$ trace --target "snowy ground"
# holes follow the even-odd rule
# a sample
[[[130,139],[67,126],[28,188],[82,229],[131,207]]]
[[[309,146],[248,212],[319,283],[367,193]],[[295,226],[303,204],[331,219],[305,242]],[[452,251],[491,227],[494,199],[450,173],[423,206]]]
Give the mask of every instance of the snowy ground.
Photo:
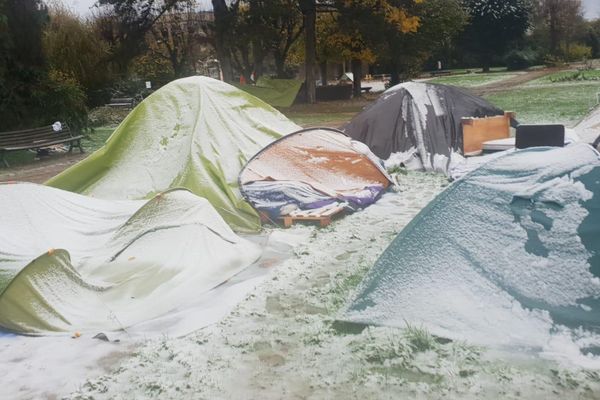
[[[298,226],[284,232],[295,246],[295,255],[275,266],[265,280],[219,322],[181,338],[163,337],[139,343],[132,354],[102,359],[95,370],[88,369],[73,376],[72,382],[55,391],[69,399],[170,399],[197,398],[218,399],[341,398],[398,398],[404,395],[413,398],[600,398],[600,376],[598,372],[572,367],[567,368],[532,356],[499,354],[463,343],[449,342],[436,339],[418,327],[402,329],[368,328],[361,331],[335,322],[341,308],[363,276],[394,237],[447,184],[443,177],[418,172],[401,176],[399,192],[386,194],[381,201],[365,210],[346,217],[323,229]],[[100,346],[112,346],[111,351],[128,352],[134,344],[124,340],[121,344],[104,343]],[[80,365],[88,356],[84,350],[78,353]],[[15,364],[15,368],[25,368],[33,361],[28,358],[27,363]],[[64,357],[56,357],[63,363],[70,362]],[[87,382],[81,379],[82,374],[89,376]]]

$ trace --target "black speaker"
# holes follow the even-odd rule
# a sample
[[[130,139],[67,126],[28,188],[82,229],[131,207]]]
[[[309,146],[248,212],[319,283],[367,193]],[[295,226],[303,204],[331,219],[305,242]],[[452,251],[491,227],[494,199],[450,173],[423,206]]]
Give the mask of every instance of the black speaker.
[[[565,133],[565,129],[564,125],[518,125],[516,129],[516,134],[515,147],[518,149],[523,149],[531,147],[547,146],[556,147],[564,147]]]

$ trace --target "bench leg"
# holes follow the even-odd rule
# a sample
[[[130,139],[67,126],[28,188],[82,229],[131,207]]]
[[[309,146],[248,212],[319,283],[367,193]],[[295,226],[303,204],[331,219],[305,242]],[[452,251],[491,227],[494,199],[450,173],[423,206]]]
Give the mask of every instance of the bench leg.
[[[78,144],[77,148],[78,147],[80,151],[80,153],[84,153],[84,151],[81,143],[81,139],[78,140]]]
[[[3,164],[6,168],[9,168],[10,166],[6,159],[5,158],[5,153],[3,150],[0,154],[1,156],[1,160]]]

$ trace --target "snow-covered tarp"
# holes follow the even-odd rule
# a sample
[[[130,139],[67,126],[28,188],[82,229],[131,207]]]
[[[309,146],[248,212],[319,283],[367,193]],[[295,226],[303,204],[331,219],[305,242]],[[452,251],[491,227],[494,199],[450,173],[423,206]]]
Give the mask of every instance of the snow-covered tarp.
[[[258,98],[275,107],[291,107],[296,99],[303,82],[296,79],[277,79],[261,76],[258,80],[255,85],[235,85],[240,89]]]
[[[331,128],[309,128],[286,136],[268,146],[251,159],[240,174],[240,188],[245,198],[258,209],[265,212],[275,218],[295,210],[317,209],[333,203],[344,203],[352,210],[365,207],[375,202],[389,186],[391,182],[379,160],[363,143],[352,140],[341,132]]]
[[[0,185],[0,303],[0,328],[20,333],[41,334],[56,332],[119,331],[146,323],[185,306],[254,263],[262,255],[260,246],[236,235],[224,221],[208,201],[184,189],[173,189],[158,195],[147,201],[115,201],[92,198],[40,185],[22,183]]]
[[[530,348],[577,357],[600,348],[600,155],[587,144],[574,144],[563,148],[535,148],[507,153],[490,161],[453,184],[433,201],[401,232],[368,273],[341,319],[352,322],[403,327],[407,324],[422,325],[436,335],[499,347]]]
[[[351,120],[343,129],[349,136],[366,144],[379,157],[386,160],[386,167],[390,168],[401,165],[410,169],[442,172],[447,173],[449,166],[456,160],[462,160],[463,145],[461,119],[465,117],[479,118],[500,115],[504,112],[483,99],[457,87],[436,84],[413,82],[407,82],[394,86],[386,91],[371,105]]]
[[[208,200],[228,223],[237,231],[255,231],[260,227],[258,216],[251,206],[242,199],[238,189],[237,178],[243,166],[256,153],[274,140],[300,128],[272,107],[249,94],[223,82],[205,77],[190,77],[172,82],[151,95],[136,107],[119,126],[100,150],[47,182],[51,186],[104,199],[145,199],[170,188],[183,187]]]

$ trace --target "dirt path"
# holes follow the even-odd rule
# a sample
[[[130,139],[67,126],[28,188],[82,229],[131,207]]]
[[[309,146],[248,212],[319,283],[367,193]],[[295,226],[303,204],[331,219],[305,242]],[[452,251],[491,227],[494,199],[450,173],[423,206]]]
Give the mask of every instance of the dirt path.
[[[11,181],[20,181],[36,183],[42,183],[66,169],[72,165],[86,157],[88,153],[72,153],[61,155],[52,155],[30,164],[0,169],[0,182]]]
[[[473,93],[479,96],[483,96],[492,93],[511,89],[550,74],[562,71],[569,68],[552,68],[550,69],[546,69],[530,71],[520,74],[508,79],[491,83],[486,85],[479,86],[471,89]]]

